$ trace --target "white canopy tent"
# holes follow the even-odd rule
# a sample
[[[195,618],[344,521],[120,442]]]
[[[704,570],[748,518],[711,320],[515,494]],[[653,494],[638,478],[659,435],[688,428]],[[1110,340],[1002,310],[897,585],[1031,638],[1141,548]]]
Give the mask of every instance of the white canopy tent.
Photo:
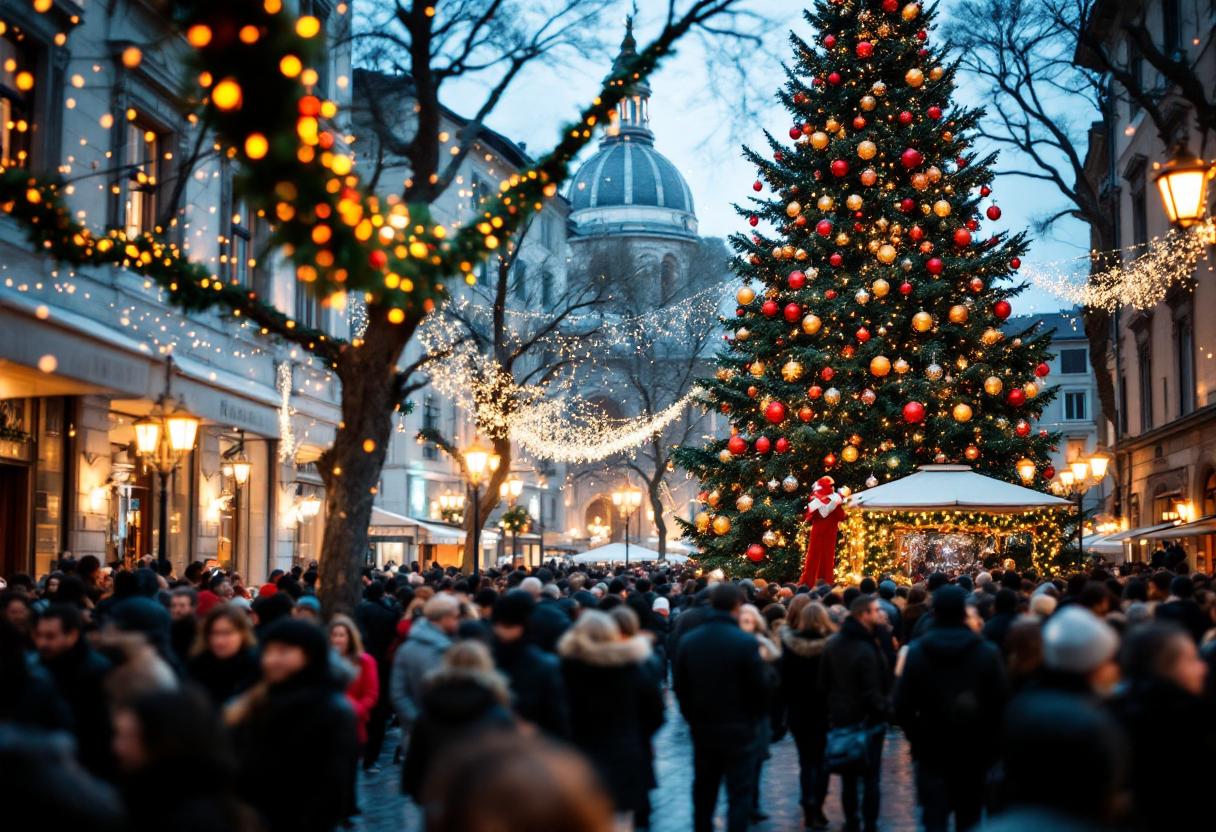
[[[1085,551],[1106,555],[1121,555],[1124,551],[1124,546],[1122,542],[1111,540],[1109,535],[1097,535],[1088,535],[1083,538],[1082,544]]]
[[[585,551],[571,558],[576,563],[623,563],[626,559],[625,552],[626,548],[623,543],[611,543]],[[651,562],[659,560],[660,556],[658,552],[632,543],[628,548],[629,562]],[[689,559],[685,556],[668,551],[666,557],[667,561],[675,563],[684,563]]]
[[[917,473],[856,493],[850,497],[849,506],[865,511],[929,511],[972,510],[998,514],[1018,514],[1038,509],[1071,507],[1073,503],[1069,500],[1002,481],[975,472],[967,465],[944,464],[920,466]]]

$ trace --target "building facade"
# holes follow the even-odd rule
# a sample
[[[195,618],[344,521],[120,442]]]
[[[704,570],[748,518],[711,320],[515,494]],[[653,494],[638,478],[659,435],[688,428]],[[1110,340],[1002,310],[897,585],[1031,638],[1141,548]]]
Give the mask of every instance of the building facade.
[[[1216,340],[1216,279],[1207,260],[1200,260],[1193,274],[1179,274],[1167,296],[1150,309],[1119,308],[1112,327],[1111,366],[1117,397],[1113,428],[1115,456],[1110,510],[1126,529],[1143,529],[1179,520],[1216,515],[1216,362],[1213,357]],[[1190,104],[1153,67],[1127,33],[1126,24],[1142,21],[1160,52],[1190,65],[1205,90],[1216,86],[1215,8],[1201,0],[1102,0],[1093,4],[1087,26],[1101,41],[1104,52],[1157,100],[1167,136],[1109,72],[1110,95],[1104,128],[1091,131],[1087,170],[1114,207],[1117,246],[1128,260],[1140,255],[1150,241],[1163,236],[1172,229],[1154,180],[1178,140],[1186,141],[1191,149],[1210,153],[1212,137],[1199,134]],[[1196,535],[1183,538],[1193,567],[1210,571],[1216,551],[1216,535]],[[1095,54],[1083,48],[1076,53],[1079,63],[1103,71],[1104,67]],[[1151,544],[1133,535],[1132,555],[1143,558]]]
[[[324,490],[310,463],[331,443],[338,417],[336,380],[302,351],[272,343],[238,320],[213,312],[186,314],[169,307],[157,286],[121,268],[69,269],[31,251],[18,224],[0,216],[0,575],[46,573],[63,551],[126,563],[160,550],[161,516],[165,518],[167,556],[178,575],[194,559],[236,569],[256,585],[272,570],[318,557],[324,517],[315,515]],[[69,0],[55,0],[43,15],[32,4],[6,1],[0,4],[0,106],[0,139],[4,165],[64,175],[74,215],[100,236],[115,228],[135,235],[158,227],[220,278],[245,284],[297,320],[347,338],[351,329],[345,312],[326,308],[298,289],[293,269],[264,254],[265,218],[250,215],[232,191],[238,166],[222,153],[206,154],[192,167],[185,164],[199,131],[182,100],[185,44],[153,4],[128,0],[85,7]],[[167,386],[201,422],[196,444],[167,477],[167,500],[161,501],[157,470],[137,454],[133,423],[150,411]],[[350,53],[345,41],[348,7],[324,0],[299,0],[299,12],[320,17],[334,46],[317,72],[316,94],[345,106],[349,99]],[[187,178],[179,205],[169,205],[176,182]]]

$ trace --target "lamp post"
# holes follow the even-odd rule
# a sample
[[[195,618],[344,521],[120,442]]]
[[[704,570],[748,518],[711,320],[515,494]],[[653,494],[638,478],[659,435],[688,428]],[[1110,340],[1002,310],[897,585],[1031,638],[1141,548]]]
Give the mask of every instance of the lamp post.
[[[612,493],[613,504],[618,510],[622,519],[625,533],[625,566],[629,566],[629,520],[633,513],[640,507],[642,499],[641,489],[627,484],[623,488]]]
[[[1202,220],[1207,212],[1206,186],[1212,172],[1211,166],[1190,152],[1184,139],[1176,145],[1170,158],[1155,178],[1170,223],[1186,228]]]
[[[1101,481],[1106,475],[1110,459],[1104,454],[1098,453],[1085,460],[1079,457],[1058,473],[1057,479],[1052,485],[1052,489],[1062,496],[1076,499],[1078,510],[1078,526],[1077,537],[1079,558],[1083,556],[1083,499],[1086,492]]]
[[[524,484],[523,479],[513,473],[500,485],[500,498],[506,499],[510,510],[515,508]],[[512,562],[513,568],[518,557],[516,524],[512,524]]]
[[[487,472],[493,473],[499,466],[501,458],[477,439],[471,447],[464,451],[463,456],[470,489],[473,512],[473,522],[472,531],[473,537],[474,559],[472,574],[475,591],[479,583],[481,554],[480,547],[480,484]]]
[[[180,401],[171,395],[171,382],[174,363],[171,355],[166,364],[165,389],[148,415],[136,421],[134,427],[138,452],[146,461],[155,465],[160,476],[160,502],[158,556],[158,571],[164,574],[167,562],[168,508],[168,478],[175,471],[185,454],[193,449],[200,420],[188,412]]]

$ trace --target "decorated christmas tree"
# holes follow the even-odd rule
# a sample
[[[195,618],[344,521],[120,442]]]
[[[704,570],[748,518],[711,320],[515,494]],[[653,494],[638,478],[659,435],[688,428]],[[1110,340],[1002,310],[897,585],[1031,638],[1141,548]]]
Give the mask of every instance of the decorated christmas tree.
[[[1043,489],[1051,475],[1049,452],[1055,438],[1030,427],[1055,392],[1044,387],[1050,338],[1043,333],[1005,331],[1013,297],[1023,290],[1014,277],[1026,248],[1026,235],[986,234],[981,223],[1001,216],[990,196],[995,154],[979,159],[970,147],[980,113],[953,104],[954,69],[932,45],[934,9],[892,0],[822,0],[805,16],[817,34],[813,44],[791,35],[795,59],[779,97],[792,116],[787,139],[768,135],[769,153],[744,150],[759,171],[750,205],[736,207],[751,229],[732,237],[741,287],[735,316],[722,321],[727,331],[714,378],[702,380],[705,406],[730,417],[731,437],[679,450],[678,461],[702,481],[704,506],[685,531],[702,549],[702,564],[734,574],[792,581],[800,575],[806,543],[804,515],[816,481],[827,475],[852,492],[913,473],[923,464],[962,463],[986,475],[1021,484],[1033,465],[1033,486]],[[890,540],[872,523],[842,530],[863,552],[867,571],[887,570],[895,563]],[[1028,531],[1036,519],[997,519],[997,533]]]

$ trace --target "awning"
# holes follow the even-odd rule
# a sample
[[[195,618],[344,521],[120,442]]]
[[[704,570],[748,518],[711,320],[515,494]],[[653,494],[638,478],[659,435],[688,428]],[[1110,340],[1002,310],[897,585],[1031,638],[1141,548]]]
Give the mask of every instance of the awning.
[[[1143,539],[1169,539],[1180,537],[1200,536],[1212,534],[1216,534],[1216,515],[1210,515],[1190,522],[1177,525],[1172,525],[1167,529],[1143,535]]]
[[[374,538],[397,537],[418,537],[419,521],[378,508],[373,507],[371,520],[369,526],[369,536]]]
[[[1082,545],[1083,550],[1103,554],[1121,554],[1123,551],[1123,544],[1118,541],[1112,542],[1107,535],[1095,534],[1097,535],[1089,535],[1083,538]]]
[[[849,502],[852,507],[868,511],[930,511],[971,510],[1001,514],[1018,514],[1038,509],[1073,507],[1071,501],[976,473],[968,465],[921,465],[916,473],[852,495]]]
[[[1148,538],[1154,533],[1178,528],[1177,524],[1173,522],[1169,522],[1146,527],[1142,527],[1112,534],[1106,538],[1106,542],[1117,542],[1128,541],[1134,543],[1139,540]],[[1165,537],[1170,537],[1170,534],[1166,534]]]
[[[421,520],[397,514],[374,506],[368,532],[371,537],[389,537],[412,536],[421,544],[448,545],[462,545],[465,540],[465,531],[461,528],[438,522]],[[500,531],[496,529],[483,528],[480,538],[483,547],[495,545],[500,538]]]
[[[591,549],[571,558],[577,563],[623,563],[626,559],[626,546],[622,543],[612,543]],[[650,562],[659,560],[659,552],[632,543],[628,548],[629,562]],[[686,556],[669,552],[666,556],[667,561],[677,563],[683,563],[689,560]]]

